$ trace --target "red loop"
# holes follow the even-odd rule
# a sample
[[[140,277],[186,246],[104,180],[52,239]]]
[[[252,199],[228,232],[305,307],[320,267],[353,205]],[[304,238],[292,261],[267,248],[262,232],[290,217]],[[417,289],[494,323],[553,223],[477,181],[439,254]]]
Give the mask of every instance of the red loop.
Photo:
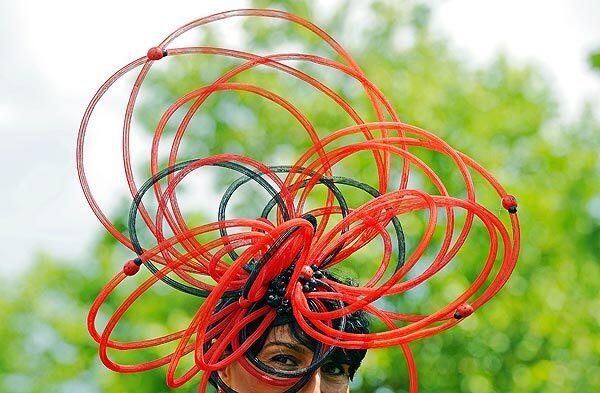
[[[257,221],[260,221],[271,226],[273,226],[273,224],[269,219],[262,217],[256,218]]]

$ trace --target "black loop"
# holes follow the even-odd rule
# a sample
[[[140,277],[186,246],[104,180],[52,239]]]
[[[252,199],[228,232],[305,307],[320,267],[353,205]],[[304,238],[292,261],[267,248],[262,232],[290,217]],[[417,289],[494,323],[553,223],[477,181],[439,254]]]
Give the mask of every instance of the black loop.
[[[337,176],[331,177],[320,175],[317,183],[324,184],[331,190],[338,202],[341,211],[342,217],[346,217],[349,211],[347,203],[343,195],[336,184],[341,184],[353,187],[364,191],[374,197],[378,197],[382,195],[378,190],[369,185],[350,178]],[[254,176],[244,176],[237,179],[229,186],[220,202],[219,209],[218,220],[221,221],[225,220],[225,212],[227,204],[235,191],[244,184],[248,182],[264,175],[262,172],[254,172]],[[392,222],[395,231],[398,250],[398,258],[395,269],[396,272],[405,264],[405,239],[402,227],[398,218],[394,215]],[[294,173],[304,173],[308,171],[303,167],[281,166],[270,166],[269,168],[275,173],[288,173],[294,171]],[[277,193],[267,204],[263,210],[260,217],[267,218],[275,204],[281,204],[281,197]],[[343,248],[344,244],[341,244],[326,257],[319,267],[326,268],[335,257]],[[304,188],[311,179],[304,179],[298,188]],[[233,249],[229,254],[233,260],[237,259],[238,255]],[[220,228],[220,232],[222,236],[226,236],[227,232],[226,228]],[[309,170],[308,175],[315,176],[317,172]],[[343,228],[342,233],[346,232],[348,228]]]
[[[243,185],[251,180],[255,180],[266,189],[264,183],[256,179],[262,179],[265,173],[258,171],[253,171],[252,175],[243,176],[235,180],[228,188],[225,192],[220,202],[217,220],[221,221],[225,220],[225,214],[226,208],[233,194]],[[348,213],[348,208],[345,200],[339,189],[330,181],[325,177],[321,177],[318,182],[324,184],[334,193],[342,211],[342,216],[345,217]],[[266,218],[275,204],[282,205],[280,193],[275,193],[269,192],[272,197],[263,210],[259,217]],[[269,166],[270,170],[275,173],[290,173],[294,167],[288,166]],[[233,250],[228,253],[234,261],[240,256]],[[219,228],[221,236],[227,236],[227,228]],[[305,171],[305,168],[296,168],[295,173]],[[301,188],[305,186],[309,182],[305,179]],[[289,219],[289,215],[284,215],[284,221]],[[316,174],[316,172],[311,172],[310,175]],[[267,182],[266,186],[271,187]]]
[[[135,252],[139,256],[143,254],[144,250],[141,246],[137,234],[136,225],[137,213],[143,197],[148,190],[156,183],[168,175],[185,168],[190,165],[194,164],[198,159],[184,161],[167,168],[160,171],[143,184],[134,198],[129,213],[128,227],[131,242]],[[200,297],[207,297],[210,293],[209,291],[200,289],[177,281],[166,275],[159,278],[168,285],[185,293]],[[289,219],[289,215],[288,210],[279,195],[268,182],[259,176],[255,180],[260,184],[275,198],[281,209],[285,219]],[[209,166],[217,166],[235,170],[248,176],[253,176],[255,172],[239,164],[226,161],[228,162],[214,163]],[[155,276],[160,270],[149,260],[143,263]],[[239,296],[240,291],[229,291],[224,294],[225,297],[230,297]]]

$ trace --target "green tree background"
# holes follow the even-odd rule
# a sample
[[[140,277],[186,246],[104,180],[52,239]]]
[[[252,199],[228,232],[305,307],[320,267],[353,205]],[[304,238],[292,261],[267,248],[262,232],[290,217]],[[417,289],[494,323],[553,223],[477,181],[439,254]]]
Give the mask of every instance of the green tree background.
[[[382,89],[404,121],[432,131],[488,168],[519,199],[522,230],[522,253],[512,278],[496,298],[453,330],[411,345],[419,368],[420,389],[424,392],[600,392],[600,299],[598,292],[600,249],[600,123],[590,105],[582,108],[578,120],[567,122],[559,117],[560,102],[539,68],[514,64],[501,53],[490,65],[475,67],[456,53],[448,39],[431,31],[429,6],[413,1],[343,1],[330,12],[321,13],[312,1],[299,2],[256,0],[254,6],[286,9],[318,23],[348,49],[372,81]],[[101,229],[86,261],[62,261],[42,253],[28,271],[16,278],[2,277],[0,336],[0,392],[92,392],[167,391],[163,369],[123,376],[106,370],[97,357],[97,345],[89,338],[84,321],[92,300],[129,254]],[[269,163],[285,163],[285,158],[306,149],[308,141],[288,142],[298,127],[287,114],[248,94],[229,92],[210,99],[191,128],[181,159],[226,151],[248,155]],[[237,62],[213,56],[192,61],[187,58],[171,59],[152,73],[136,117],[150,131],[167,105],[181,95],[212,80]],[[135,316],[126,320],[122,334],[160,334],[181,327],[199,305],[198,301],[159,287],[136,309]],[[274,89],[297,104],[323,133],[349,125],[348,120],[325,99],[293,79],[262,69],[243,75],[243,81]],[[407,371],[399,349],[371,351],[353,385],[352,392],[407,392]],[[331,55],[312,35],[288,24],[254,19],[241,23],[249,48],[264,54],[286,42],[302,46],[302,50]],[[431,282],[420,296],[399,300],[397,306],[419,312],[441,304],[477,272],[468,266]],[[324,78],[362,113],[368,113],[368,101],[354,93],[361,87],[333,73],[325,73]],[[222,41],[218,29],[204,29],[198,40],[217,44]],[[453,180],[444,161],[433,155],[425,157],[437,171]],[[480,260],[484,250],[473,247],[458,257],[460,261]],[[351,164],[366,178],[371,170],[365,157]],[[239,203],[233,207],[235,214],[251,214],[257,207]],[[125,290],[112,297],[104,315],[115,308],[126,294]],[[126,201],[112,216],[115,220],[125,216]],[[589,56],[591,66],[600,69],[598,54]],[[208,213],[198,210],[191,219],[201,221]],[[192,382],[177,391],[196,391]],[[220,187],[230,179],[225,176],[213,186]],[[359,277],[365,272],[350,269],[349,274]],[[323,71],[302,64],[307,71]]]

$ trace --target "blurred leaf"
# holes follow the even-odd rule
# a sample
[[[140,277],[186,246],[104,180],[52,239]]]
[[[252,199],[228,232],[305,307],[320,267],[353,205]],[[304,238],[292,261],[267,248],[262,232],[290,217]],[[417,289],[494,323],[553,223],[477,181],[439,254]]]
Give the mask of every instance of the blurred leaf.
[[[597,70],[600,70],[600,52],[596,52],[591,54],[590,55],[589,60],[591,67]]]

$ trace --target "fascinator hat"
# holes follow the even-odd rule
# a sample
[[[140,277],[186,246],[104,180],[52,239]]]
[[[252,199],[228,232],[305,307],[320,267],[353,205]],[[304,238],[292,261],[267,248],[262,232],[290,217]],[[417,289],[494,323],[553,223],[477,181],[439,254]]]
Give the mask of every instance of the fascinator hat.
[[[100,359],[111,370],[128,374],[165,366],[167,385],[176,388],[200,374],[199,391],[204,392],[210,382],[224,391],[234,391],[219,378],[218,371],[235,361],[259,380],[287,388],[288,393],[298,391],[321,364],[337,350],[346,354],[376,348],[399,348],[406,358],[411,392],[417,390],[417,370],[408,344],[450,329],[487,303],[505,285],[517,261],[520,236],[516,201],[489,172],[468,155],[454,149],[434,133],[403,123],[382,91],[372,83],[347,51],[321,28],[302,18],[279,10],[245,9],[220,13],[194,20],[176,30],[142,56],[121,68],[101,86],[86,109],[77,140],[77,171],[86,198],[98,221],[133,255],[98,294],[88,314],[88,330],[99,346]],[[288,112],[305,132],[311,145],[285,165],[268,165],[250,157],[226,152],[184,160],[177,158],[190,122],[201,112],[207,100],[226,90],[267,100]],[[131,201],[126,230],[122,230],[102,211],[87,180],[84,151],[89,122],[99,101],[117,80],[131,73],[136,75],[125,110],[122,140],[124,168]],[[149,175],[144,183],[136,183],[130,149],[131,125],[140,90],[154,66],[174,58],[209,55],[236,59],[240,63],[204,86],[197,86],[169,105],[155,126],[149,156]],[[332,58],[306,53],[257,54],[213,46],[174,47],[172,43],[178,37],[191,30],[232,18],[279,19],[311,32],[332,50]],[[201,300],[195,314],[182,329],[156,337],[123,342],[112,337],[127,310],[149,289],[160,284]],[[475,224],[482,226],[487,237],[487,257],[469,262],[479,267],[479,273],[466,289],[442,306],[426,314],[403,313],[390,305],[452,264]],[[243,81],[248,71],[261,67],[289,75],[322,93],[352,120],[351,126],[318,133],[307,116],[291,100],[261,86]],[[291,324],[315,345],[311,366],[299,371],[278,370],[259,361],[252,348],[276,324]],[[178,192],[196,170],[213,166],[235,173],[237,178],[221,191],[217,217],[202,223],[191,222],[181,209]],[[371,105],[374,121],[365,121],[341,93],[296,65],[303,63],[356,80]],[[231,217],[226,208],[237,191],[249,183],[259,187],[269,196],[253,218]],[[97,321],[101,308],[111,294],[132,276],[143,272],[144,279],[103,324]],[[425,151],[448,158],[447,171],[462,182],[460,193],[450,193],[444,181],[416,152]],[[368,182],[335,172],[341,163],[366,152],[374,166]],[[123,365],[109,355],[116,351],[143,351],[170,344],[173,349],[169,354]],[[342,268],[366,248],[379,246],[378,258],[361,257],[351,268],[361,277],[354,284],[338,279],[332,271]],[[423,213],[424,225],[415,243],[408,248],[406,238],[413,230],[405,218],[414,213]],[[167,144],[168,159],[158,155],[167,142],[165,128],[179,108],[188,108]],[[497,203],[485,206],[477,199],[475,175],[495,193]],[[427,188],[410,181],[416,171],[433,186]],[[313,193],[326,195],[320,205],[314,207]],[[366,201],[356,206],[348,201],[357,194]],[[183,357],[190,357],[193,361],[184,366]],[[367,319],[375,329],[364,326]],[[288,140],[294,146],[295,136]]]

